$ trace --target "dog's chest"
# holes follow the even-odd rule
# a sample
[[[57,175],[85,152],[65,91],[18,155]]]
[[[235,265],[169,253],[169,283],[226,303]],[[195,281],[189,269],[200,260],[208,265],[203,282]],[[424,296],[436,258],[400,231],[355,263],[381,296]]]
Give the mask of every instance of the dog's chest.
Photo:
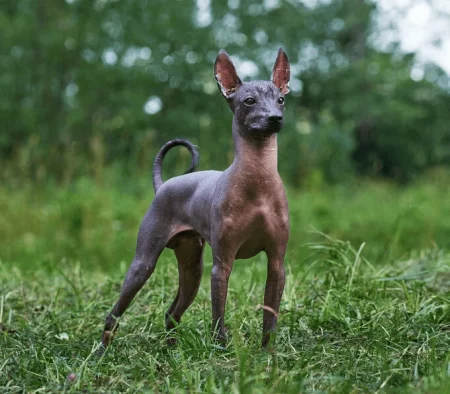
[[[279,242],[284,244],[288,237],[289,227],[288,210],[286,198],[279,198],[272,196],[262,196],[250,202],[242,198],[237,197],[226,204],[223,208],[223,229],[229,239],[233,239],[237,243],[238,249],[236,256],[238,259],[251,257],[266,249],[270,245],[276,244]]]

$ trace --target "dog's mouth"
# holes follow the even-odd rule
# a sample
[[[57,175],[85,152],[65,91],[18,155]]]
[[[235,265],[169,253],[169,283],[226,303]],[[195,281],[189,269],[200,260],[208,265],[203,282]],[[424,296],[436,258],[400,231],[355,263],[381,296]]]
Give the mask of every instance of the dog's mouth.
[[[280,132],[283,126],[283,122],[272,123],[268,122],[255,122],[249,125],[249,131],[255,132],[256,133],[271,134]]]

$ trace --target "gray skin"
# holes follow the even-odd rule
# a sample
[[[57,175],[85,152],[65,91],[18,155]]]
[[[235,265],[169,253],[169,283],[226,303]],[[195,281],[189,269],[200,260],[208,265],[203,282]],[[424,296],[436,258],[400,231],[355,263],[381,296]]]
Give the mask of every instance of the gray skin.
[[[153,172],[153,179],[156,195],[142,222],[139,230],[135,257],[128,271],[117,303],[107,318],[101,342],[105,347],[109,345],[118,326],[118,321],[132,300],[154,271],[158,258],[165,247],[173,249],[178,262],[179,286],[177,294],[166,315],[166,326],[168,330],[174,328],[197,294],[203,270],[203,253],[205,241],[213,248],[213,267],[211,277],[212,327],[215,337],[222,342],[226,342],[226,329],[224,325],[224,317],[229,277],[235,260],[251,258],[264,250],[268,259],[268,268],[264,299],[262,346],[267,346],[276,327],[280,302],[285,282],[284,260],[289,234],[288,205],[282,181],[277,170],[277,134],[283,126],[284,97],[289,91],[288,84],[290,75],[288,58],[280,47],[270,81],[241,82],[227,53],[222,49],[217,56],[214,69],[217,82],[233,113],[232,133],[235,146],[235,157],[231,166],[224,171],[202,171],[175,177],[163,183],[161,176],[162,161],[167,151],[174,146],[182,145],[188,148],[193,155],[192,171],[195,167],[198,156],[194,146],[186,140],[174,140],[166,144],[156,157]]]

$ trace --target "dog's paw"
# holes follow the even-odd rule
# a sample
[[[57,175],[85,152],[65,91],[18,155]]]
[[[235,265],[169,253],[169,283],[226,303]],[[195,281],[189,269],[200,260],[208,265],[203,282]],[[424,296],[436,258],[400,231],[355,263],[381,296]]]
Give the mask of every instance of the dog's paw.
[[[110,344],[112,341],[114,337],[114,331],[104,330],[102,336],[102,347],[107,348]]]
[[[103,356],[105,352],[107,347],[102,343],[98,348],[95,353],[95,357],[98,359],[99,359]]]
[[[274,330],[269,330],[271,331],[264,332],[262,338],[262,344],[261,342],[262,347],[268,350],[270,350],[273,346],[275,342],[276,334]]]
[[[168,347],[173,347],[177,345],[177,340],[174,336],[170,336],[166,338],[166,342]]]
[[[224,327],[223,329],[213,333],[213,337],[216,342],[223,346],[225,346],[229,341],[231,334],[230,329],[229,331],[228,327]]]

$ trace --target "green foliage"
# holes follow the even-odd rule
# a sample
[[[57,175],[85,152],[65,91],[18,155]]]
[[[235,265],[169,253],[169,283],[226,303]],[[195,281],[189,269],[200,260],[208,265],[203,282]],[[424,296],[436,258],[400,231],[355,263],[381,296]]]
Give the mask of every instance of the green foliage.
[[[215,86],[211,67],[218,49],[224,46],[242,67],[243,61],[251,60],[256,65],[254,78],[268,79],[278,46],[284,46],[292,62],[292,92],[287,101],[288,110],[285,130],[280,136],[281,153],[280,169],[292,185],[325,181],[339,182],[351,176],[354,167],[366,175],[384,174],[400,180],[410,179],[428,167],[449,162],[449,77],[435,67],[427,67],[423,81],[413,81],[410,77],[415,55],[402,55],[394,45],[386,54],[371,45],[370,37],[379,34],[373,22],[378,9],[375,2],[358,0],[322,2],[313,7],[294,1],[262,2],[256,0],[212,2],[209,11],[200,11],[195,2],[183,3],[170,7],[163,1],[20,0],[0,5],[0,20],[4,43],[0,50],[0,114],[3,129],[0,135],[1,178],[31,177],[41,182],[51,178],[68,185],[73,179],[89,174],[101,181],[106,166],[120,167],[125,174],[148,173],[155,153],[164,142],[175,137],[188,137],[202,149],[202,168],[224,168],[232,158],[231,116]],[[158,97],[162,103],[162,110],[152,115],[144,113],[144,105],[150,97]],[[172,157],[167,164],[170,169],[179,158]]]

